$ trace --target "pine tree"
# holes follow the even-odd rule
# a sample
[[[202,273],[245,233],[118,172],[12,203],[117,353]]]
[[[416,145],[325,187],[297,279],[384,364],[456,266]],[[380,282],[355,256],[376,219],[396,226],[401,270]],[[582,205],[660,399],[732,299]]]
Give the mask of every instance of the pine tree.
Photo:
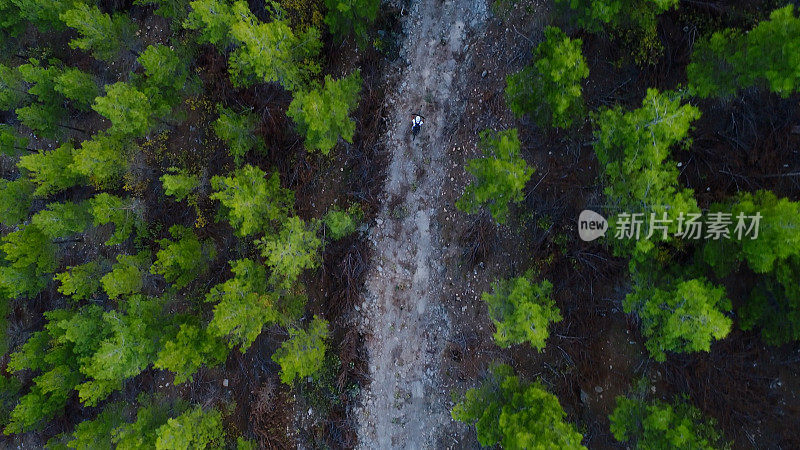
[[[466,187],[464,193],[456,203],[456,207],[460,210],[471,214],[478,212],[483,205],[487,206],[494,219],[500,223],[504,223],[508,215],[509,203],[518,203],[523,199],[522,190],[534,172],[534,168],[529,168],[526,162],[520,155],[520,143],[515,129],[498,132],[486,130],[480,134],[480,147],[483,153],[483,158],[469,159],[466,170],[477,178]]]
[[[529,273],[524,276],[493,283],[493,293],[482,293],[482,300],[487,303],[489,314],[497,330],[494,335],[495,341],[500,347],[506,348],[513,344],[528,342],[533,347],[540,351],[545,347],[549,332],[550,324],[560,322],[562,318],[559,310],[552,299],[552,284],[546,280],[536,284],[532,284],[529,279],[533,274]]]
[[[0,375],[0,426],[4,427],[9,423],[11,411],[18,402],[22,384],[17,377],[5,375]]]
[[[135,422],[125,423],[115,429],[112,433],[112,440],[118,450],[134,450],[146,448],[152,449],[156,447],[156,443],[160,427],[164,426],[173,414],[179,414],[188,409],[188,405],[179,400],[171,403],[158,396],[147,398],[140,396],[140,401],[143,405],[137,410]]]
[[[27,266],[19,267],[12,265],[0,265],[0,294],[5,299],[17,298],[23,296],[30,299],[33,298],[46,288],[50,280],[49,276],[37,273],[36,266]]]
[[[738,308],[737,313],[740,319],[739,325],[744,330],[759,329],[762,340],[766,343],[772,345],[780,345],[795,341],[800,340],[800,287],[796,275],[800,269],[800,257],[794,256],[776,266],[774,272],[760,279],[751,291],[746,301]]]
[[[237,45],[229,57],[229,72],[231,80],[235,86],[247,86],[255,82],[276,82],[289,91],[294,91],[306,84],[309,78],[319,72],[319,66],[311,61],[315,60],[322,46],[319,31],[313,27],[295,34],[286,20],[277,20],[267,23],[261,23],[253,16],[245,2],[238,1],[233,4],[233,14],[239,19],[231,25],[230,36]]]
[[[87,202],[76,203],[67,201],[62,203],[54,203],[48,204],[46,208],[38,212],[31,217],[31,223],[35,226],[51,239],[64,238],[75,234],[84,232],[92,223],[92,216]]]
[[[218,104],[219,117],[214,123],[213,128],[216,136],[227,144],[229,149],[229,153],[232,155],[237,166],[239,166],[247,152],[254,150],[261,152],[266,151],[266,146],[262,138],[256,135],[259,121],[255,114],[248,112],[238,114],[231,110]]]
[[[105,243],[105,245],[113,245],[120,244],[128,238],[138,222],[138,218],[135,209],[135,202],[129,199],[123,199],[107,193],[103,192],[90,199],[89,202],[94,220],[93,223],[96,226],[113,223],[115,227],[114,231],[111,236]]]
[[[327,228],[327,233],[330,238],[334,240],[338,240],[355,232],[360,222],[363,218],[363,212],[358,204],[353,204],[346,210],[342,210],[337,207],[331,208],[322,219],[323,222]]]
[[[273,354],[272,359],[281,366],[280,377],[282,382],[289,385],[293,384],[297,378],[302,379],[315,375],[322,368],[327,346],[326,341],[329,334],[327,321],[315,316],[307,330],[300,329],[289,329],[289,339],[283,342],[280,348]]]
[[[212,288],[205,298],[207,302],[216,303],[213,317],[208,328],[210,333],[218,337],[227,339],[229,347],[240,346],[240,351],[245,352],[261,332],[264,325],[271,324],[285,324],[297,318],[302,312],[306,299],[299,294],[289,293],[279,295],[269,290],[265,268],[252,260],[246,259],[231,262],[234,277]]]
[[[649,288],[638,284],[632,293],[628,294],[623,302],[626,313],[636,312],[642,322],[642,333],[647,339],[646,345],[651,355],[658,361],[665,361],[667,351],[684,352],[709,351],[711,341],[724,338],[730,332],[732,320],[723,313],[731,309],[731,303],[727,298],[724,289],[713,285],[704,278],[677,281],[672,285]]]
[[[118,56],[120,52],[134,42],[134,34],[136,27],[127,16],[119,14],[110,15],[102,12],[97,6],[90,6],[85,3],[79,2],[73,4],[73,8],[63,12],[60,16],[61,20],[68,26],[77,30],[81,37],[70,41],[70,47],[92,52],[96,58],[107,61],[111,60]]]
[[[348,116],[358,104],[362,81],[359,70],[346,77],[339,80],[333,80],[330,76],[326,76],[324,87],[303,91],[296,92],[287,112],[288,116],[292,118],[305,138],[306,149],[318,150],[326,156],[335,145],[340,137],[351,144],[355,130],[355,122]]]
[[[63,96],[72,101],[74,106],[80,110],[84,111],[88,111],[95,99],[101,93],[94,76],[75,68],[66,68],[55,79],[54,89]]]
[[[174,339],[166,341],[154,364],[154,368],[169,370],[175,373],[174,384],[180,384],[192,380],[193,376],[202,365],[212,367],[224,362],[228,353],[225,343],[205,329],[195,324],[188,323],[180,325],[180,330]]]
[[[2,154],[13,157],[19,156],[20,152],[30,151],[27,147],[29,141],[27,137],[22,136],[15,131],[13,127],[5,124],[0,124],[0,154]]]
[[[29,97],[24,81],[17,67],[10,67],[0,63],[0,111],[7,111],[15,109],[28,101]]]
[[[106,87],[106,95],[96,98],[92,108],[101,115],[109,119],[112,124],[109,133],[122,136],[137,137],[146,135],[154,126],[157,119],[168,114],[170,109],[160,98],[150,96],[136,87],[126,82],[119,82]]]
[[[11,420],[3,432],[7,434],[18,433],[35,428],[64,408],[72,392],[83,378],[79,370],[79,365],[95,351],[100,340],[107,336],[102,319],[103,309],[96,305],[88,305],[76,311],[62,309],[49,311],[44,314],[47,321],[44,330],[34,333],[19,350],[12,354],[8,366],[10,370],[15,372],[27,369],[39,372],[30,391],[22,397],[11,414]]]
[[[275,172],[269,177],[260,169],[253,166],[247,165],[227,177],[216,176],[211,179],[212,188],[216,191],[209,197],[218,201],[226,208],[228,219],[240,237],[271,230],[274,226],[274,222],[281,222],[287,217],[294,205],[294,194],[291,190],[280,187],[279,173]]]
[[[33,201],[34,186],[27,178],[19,178],[12,181],[0,179],[0,222],[9,227],[17,225],[27,218],[30,209]]]
[[[30,58],[28,63],[20,65],[17,69],[22,78],[29,86],[28,93],[32,94],[38,101],[44,104],[54,104],[61,100],[60,96],[55,89],[55,82],[57,78],[63,71],[56,66],[60,64],[58,61],[51,61],[49,65],[42,65],[40,61],[34,58]]]
[[[795,275],[800,267],[800,238],[795,230],[800,226],[800,203],[777,197],[770,191],[758,191],[754,193],[743,193],[724,203],[712,205],[710,209],[713,213],[730,214],[733,232],[730,240],[709,240],[703,244],[698,256],[720,277],[741,273],[743,263],[760,277],[758,282],[753,286],[748,299],[737,310],[741,328],[747,330],[759,327],[764,342],[777,345],[800,339],[800,288]],[[754,230],[738,239],[735,228],[739,226],[739,217],[746,218],[742,223],[747,227],[752,225],[756,214],[760,215],[756,237]]]
[[[29,224],[3,236],[0,248],[4,254],[5,264],[0,266],[0,293],[9,298],[24,296],[28,298],[33,298],[45,288],[51,279],[50,275],[57,267],[56,248],[46,235],[34,225]]]
[[[45,233],[35,225],[30,224],[22,227],[16,231],[11,232],[2,237],[2,243],[0,247],[5,255],[5,260],[10,262],[11,267],[20,269],[31,268],[36,276],[52,273],[57,265],[54,245]]]
[[[657,58],[664,51],[657,33],[658,15],[678,6],[680,0],[556,0],[559,4],[568,5],[574,13],[574,19],[578,26],[592,32],[600,32],[605,30],[615,36],[623,37],[628,45],[636,45],[633,56],[640,65],[647,64],[654,64]]]
[[[533,64],[507,77],[506,97],[509,107],[518,118],[528,112],[540,127],[551,126],[565,129],[570,127],[575,119],[583,114],[583,103],[581,81],[589,76],[589,70],[581,51],[582,41],[569,39],[558,27],[546,27],[545,32],[545,40],[535,49]]]
[[[116,135],[101,132],[94,136],[90,140],[86,140],[81,143],[81,147],[73,151],[73,163],[69,166],[71,170],[91,180],[92,184],[98,188],[115,186],[122,178],[127,169],[129,156],[132,152],[128,147],[128,142]]]
[[[455,405],[451,413],[453,419],[470,425],[475,424],[478,441],[482,446],[492,446],[499,445],[506,449],[555,448],[564,449],[585,449],[581,444],[582,436],[573,425],[564,421],[565,414],[556,396],[548,392],[538,383],[526,383],[515,376],[511,367],[503,364],[491,366],[488,377],[481,386],[467,391],[465,399]]]
[[[205,448],[222,448],[225,442],[222,421],[222,414],[216,408],[205,411],[199,405],[174,418],[168,419],[167,423],[158,428],[155,449],[160,450],[185,450]]]
[[[81,265],[67,267],[66,271],[55,275],[54,279],[58,280],[60,284],[58,291],[63,294],[71,297],[73,301],[78,301],[90,298],[101,288],[101,277],[105,274],[104,265],[97,261],[91,261]]]
[[[139,293],[143,284],[143,279],[150,262],[149,256],[145,251],[135,255],[127,255],[121,254],[116,257],[117,263],[113,265],[112,270],[101,278],[101,282],[104,290],[110,299],[115,299],[122,295]]]
[[[138,59],[146,74],[146,83],[161,95],[170,99],[169,103],[174,104],[177,96],[181,92],[187,87],[190,74],[186,58],[180,55],[170,47],[160,44],[148,46]]]
[[[627,112],[618,107],[600,112],[596,117],[597,126],[594,147],[600,165],[603,169],[604,189],[609,210],[644,214],[646,218],[653,213],[660,221],[666,213],[669,236],[677,231],[678,215],[699,212],[692,190],[679,187],[677,166],[669,159],[672,148],[687,141],[687,135],[693,121],[700,117],[700,110],[690,105],[681,105],[680,97],[672,93],[660,93],[654,89],[649,89],[640,109]],[[629,240],[615,240],[615,251],[631,251],[625,247]],[[617,221],[612,217],[610,228],[614,230]],[[664,236],[657,233],[652,238],[657,240]]]
[[[692,93],[704,98],[713,97],[729,97],[741,89],[764,85],[783,98],[800,91],[800,73],[797,69],[800,63],[800,18],[795,15],[794,5],[790,4],[771,13],[769,20],[762,21],[753,29],[746,33],[730,29],[715,32],[711,36],[696,43],[687,72],[689,88]]]
[[[64,23],[59,19],[60,14],[70,8],[74,2],[67,0],[9,0],[19,9],[16,13],[20,19],[31,23],[42,31],[62,31],[64,28]]]
[[[368,28],[373,23],[376,18],[380,4],[380,0],[325,0],[325,5],[328,11],[325,17],[325,22],[328,26],[331,33],[342,39],[351,34],[355,35],[359,43],[362,44],[366,42],[368,38]]]
[[[102,318],[104,326],[108,333],[98,344],[89,358],[82,361],[81,372],[90,379],[78,386],[79,397],[86,406],[95,406],[112,392],[122,387],[123,380],[136,376],[144,370],[155,360],[159,347],[159,341],[163,335],[168,333],[169,322],[165,322],[162,317],[163,301],[158,298],[151,298],[135,294],[124,301],[120,310],[104,312]]]
[[[19,7],[10,0],[0,0],[0,29],[12,37],[18,36],[25,28],[26,23],[21,12],[20,12]],[[2,94],[2,86],[0,86],[0,97]]]
[[[197,0],[190,2],[191,11],[183,24],[184,28],[194,30],[199,30],[198,42],[203,43],[209,43],[218,46],[222,50],[231,43],[230,30],[233,25],[237,20],[237,15],[234,14],[232,5],[226,0]],[[243,11],[244,9],[240,6],[238,10]],[[234,3],[245,3],[238,1]]]
[[[620,442],[627,443],[633,448],[707,449],[727,448],[720,434],[716,429],[714,421],[705,418],[701,412],[689,403],[687,398],[676,400],[672,405],[659,400],[645,401],[642,394],[630,397],[620,396],[616,397],[616,407],[610,417],[612,435]]]
[[[86,420],[77,424],[72,434],[66,443],[66,447],[78,450],[111,450],[114,448],[112,440],[113,431],[124,422],[124,413],[122,404],[116,403],[105,406],[101,412],[92,420]],[[48,443],[48,448],[54,447]]]
[[[162,175],[161,179],[164,189],[166,195],[174,197],[176,201],[181,201],[188,197],[199,185],[200,181],[198,177],[176,167],[170,167],[167,174]]]
[[[317,235],[318,223],[306,224],[299,217],[294,216],[285,221],[279,235],[266,237],[258,241],[259,246],[268,266],[272,269],[270,281],[273,285],[283,289],[288,289],[293,286],[300,275],[304,270],[314,268],[319,265],[319,248],[322,243]]]
[[[66,110],[62,105],[53,103],[32,103],[32,104],[19,108],[14,111],[20,123],[29,128],[37,134],[47,138],[58,140],[62,135],[62,131],[60,125],[66,115]]]
[[[163,239],[158,242],[161,248],[157,253],[156,259],[150,269],[151,274],[162,275],[169,282],[173,283],[176,289],[180,289],[184,287],[208,270],[208,262],[215,257],[215,251],[211,242],[200,242],[194,233],[188,228],[178,225],[174,225],[168,230],[174,240]]]
[[[75,172],[70,168],[73,158],[74,147],[68,142],[53,150],[49,151],[42,150],[20,157],[18,167],[27,170],[29,178],[37,185],[34,191],[35,197],[46,197],[62,191],[81,183],[83,179],[81,175]]]

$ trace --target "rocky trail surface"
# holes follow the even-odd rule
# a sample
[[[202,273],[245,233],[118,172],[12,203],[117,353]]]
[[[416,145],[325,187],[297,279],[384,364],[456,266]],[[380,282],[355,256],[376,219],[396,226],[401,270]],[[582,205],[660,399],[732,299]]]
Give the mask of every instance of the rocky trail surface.
[[[366,336],[371,382],[365,389],[361,406],[357,410],[359,421],[359,447],[365,449],[403,448],[418,449],[439,447],[442,430],[450,424],[449,393],[440,388],[440,362],[451,324],[442,302],[444,274],[441,227],[437,220],[438,211],[453,206],[443,199],[443,188],[449,179],[448,145],[459,117],[463,112],[467,91],[465,69],[470,36],[480,32],[486,21],[486,4],[484,0],[416,0],[403,8],[404,40],[399,60],[387,81],[396,87],[387,98],[388,126],[383,141],[389,162],[382,208],[370,232],[373,258],[360,311],[362,328]],[[414,112],[423,115],[426,121],[416,139],[412,139],[410,125]]]

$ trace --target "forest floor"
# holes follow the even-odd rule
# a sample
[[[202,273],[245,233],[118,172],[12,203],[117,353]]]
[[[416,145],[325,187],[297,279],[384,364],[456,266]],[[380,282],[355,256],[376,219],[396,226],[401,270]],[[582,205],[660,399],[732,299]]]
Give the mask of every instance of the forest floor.
[[[388,75],[388,82],[396,88],[386,99],[389,123],[383,140],[390,164],[387,171],[384,198],[369,238],[373,248],[373,262],[365,284],[365,295],[360,309],[368,353],[371,382],[365,390],[359,414],[359,441],[362,448],[429,448],[434,446],[443,429],[451,424],[448,393],[441,391],[440,360],[447,343],[450,325],[442,299],[446,267],[442,264],[444,250],[438,212],[453,208],[442,192],[454,165],[449,162],[449,149],[454,127],[466,103],[465,44],[470,35],[480,33],[487,16],[484,0],[420,0],[404,8],[404,41],[399,59]],[[411,119],[416,112],[426,117],[420,134],[413,140],[410,131]]]

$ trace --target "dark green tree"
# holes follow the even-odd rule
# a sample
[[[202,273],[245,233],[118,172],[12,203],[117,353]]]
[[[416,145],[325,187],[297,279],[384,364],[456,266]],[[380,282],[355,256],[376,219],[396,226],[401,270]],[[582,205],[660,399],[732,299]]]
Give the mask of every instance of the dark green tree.
[[[229,153],[234,157],[235,163],[239,166],[247,152],[254,150],[261,152],[266,151],[266,146],[262,138],[256,134],[259,122],[258,117],[254,114],[250,112],[236,113],[232,110],[218,104],[219,117],[214,123],[213,128],[217,137],[226,143],[229,149]]]
[[[312,376],[319,372],[323,365],[327,346],[326,341],[328,337],[328,322],[314,315],[313,321],[309,324],[308,331],[294,328],[289,329],[289,339],[283,342],[280,348],[273,354],[272,359],[281,366],[280,377],[282,382],[289,385],[293,384],[297,378],[302,379]]]
[[[704,417],[702,413],[688,402],[688,398],[679,399],[671,404],[659,400],[645,401],[643,392],[626,397],[621,395],[616,398],[616,407],[610,417],[612,435],[619,441],[628,444],[633,448],[646,449],[670,448],[675,449],[720,449],[728,447],[715,427],[715,422]],[[646,388],[646,382],[640,384]]]
[[[191,230],[180,225],[174,225],[168,230],[174,240],[163,239],[158,242],[161,248],[157,253],[156,259],[150,269],[151,273],[164,276],[167,281],[173,283],[177,290],[185,287],[192,281],[207,271],[209,262],[216,254],[211,241],[201,242]]]
[[[78,301],[92,297],[101,288],[101,279],[106,271],[104,265],[97,261],[91,261],[81,265],[67,267],[66,271],[57,274],[53,277],[61,283],[57,290],[61,293],[71,297],[74,301]]]
[[[100,95],[100,91],[94,76],[75,68],[66,68],[55,79],[54,90],[71,101],[76,108],[83,111],[88,111],[95,99]]]
[[[0,110],[5,111],[13,110],[26,103],[29,99],[26,86],[22,77],[17,67],[10,67],[0,63]]]
[[[550,324],[560,322],[562,318],[560,311],[551,297],[552,293],[552,284],[546,280],[535,284],[530,281],[533,273],[529,273],[524,276],[493,283],[493,293],[482,293],[482,300],[487,303],[489,315],[496,327],[495,342],[501,347],[505,348],[511,345],[527,342],[533,347],[540,351],[544,348],[549,334]]]
[[[355,36],[360,44],[367,42],[368,36],[368,29],[377,17],[377,13],[380,6],[380,0],[325,0],[325,4],[327,11],[325,18],[325,22],[328,26],[331,33],[342,39],[351,34]]]
[[[5,225],[9,227],[13,227],[27,218],[30,209],[33,201],[34,185],[27,178],[19,178],[12,181],[0,179],[0,221]]]
[[[260,169],[254,166],[246,165],[228,177],[216,176],[211,179],[212,188],[216,191],[209,197],[219,201],[225,207],[229,221],[241,237],[257,233],[262,233],[273,229],[275,222],[280,223],[287,218],[294,205],[294,191],[280,187],[279,173],[275,172],[269,177]]]
[[[32,153],[21,157],[18,163],[19,168],[26,170],[31,180],[37,185],[33,194],[38,197],[46,197],[72,187],[82,182],[82,176],[71,169],[74,150],[72,144],[66,143],[51,151],[40,150],[36,153]]]
[[[303,91],[297,91],[287,113],[297,125],[299,130],[305,137],[305,146],[310,150],[317,150],[326,155],[336,144],[340,137],[351,144],[355,130],[355,122],[348,116],[358,104],[362,81],[359,70],[346,77],[339,80],[333,80],[330,76],[326,76],[324,87]]]
[[[267,280],[266,268],[251,260],[245,259],[232,262],[233,278],[212,288],[206,297],[206,301],[216,304],[214,308],[214,315],[209,325],[209,332],[228,341],[228,346],[232,348],[239,346],[241,351],[245,352],[267,324],[279,324],[284,325],[299,317],[305,304],[305,298],[301,295],[293,293],[278,294],[270,290]]]
[[[169,370],[175,374],[174,383],[179,384],[192,380],[194,375],[200,367],[204,365],[212,367],[224,362],[228,354],[228,349],[224,342],[218,337],[213,335],[200,326],[191,323],[181,324],[179,331],[174,339],[166,341],[154,364],[154,368]]]
[[[800,91],[800,72],[796,69],[800,63],[800,56],[796,50],[800,45],[800,18],[795,13],[794,5],[790,4],[772,12],[769,19],[761,22],[753,29],[745,33],[730,29],[715,32],[709,37],[698,41],[695,45],[690,64],[687,68],[689,88],[692,93],[701,97],[728,97],[743,89],[754,86],[765,86],[771,91],[785,98],[792,94]]]
[[[467,391],[465,399],[455,405],[451,413],[454,420],[475,426],[479,443],[483,446],[492,446],[499,445],[506,449],[555,448],[564,449],[585,449],[581,444],[582,437],[572,424],[564,421],[565,414],[556,396],[546,391],[538,382],[528,384],[515,376],[512,367],[502,364],[491,366],[488,377],[481,386]]]
[[[74,39],[70,42],[70,47],[92,52],[96,58],[107,61],[116,58],[123,49],[129,49],[135,42],[134,38],[136,27],[126,15],[118,14],[111,15],[104,13],[96,6],[91,6],[82,2],[76,2],[71,9],[67,10],[60,14],[60,18],[68,26],[77,30],[81,37]]]
[[[521,71],[508,76],[505,92],[508,105],[518,118],[528,113],[540,127],[551,126],[565,129],[570,127],[575,119],[583,115],[584,111],[581,83],[590,74],[581,49],[582,43],[580,39],[571,40],[557,27],[546,27],[545,32],[545,40],[534,51],[534,60],[532,64]]]
[[[64,238],[75,234],[84,232],[92,223],[92,216],[88,202],[84,202],[76,203],[67,201],[62,203],[54,203],[48,204],[46,208],[38,212],[31,217],[31,223],[35,226],[51,239]]]
[[[483,157],[469,160],[466,168],[476,179],[466,187],[464,193],[456,203],[456,207],[460,210],[471,214],[479,211],[482,206],[487,206],[494,219],[500,223],[504,223],[507,217],[510,203],[520,202],[523,198],[522,190],[534,172],[520,155],[520,142],[515,129],[498,132],[487,130],[481,133],[479,146],[482,150]]]

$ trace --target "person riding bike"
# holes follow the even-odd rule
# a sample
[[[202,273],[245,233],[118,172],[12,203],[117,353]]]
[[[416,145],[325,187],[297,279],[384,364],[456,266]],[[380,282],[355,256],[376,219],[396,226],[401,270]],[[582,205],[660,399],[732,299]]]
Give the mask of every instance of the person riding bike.
[[[412,140],[415,139],[416,135],[419,133],[421,125],[424,123],[424,117],[421,116],[417,114],[415,114],[413,119],[412,122],[412,129],[411,127],[412,135]]]

